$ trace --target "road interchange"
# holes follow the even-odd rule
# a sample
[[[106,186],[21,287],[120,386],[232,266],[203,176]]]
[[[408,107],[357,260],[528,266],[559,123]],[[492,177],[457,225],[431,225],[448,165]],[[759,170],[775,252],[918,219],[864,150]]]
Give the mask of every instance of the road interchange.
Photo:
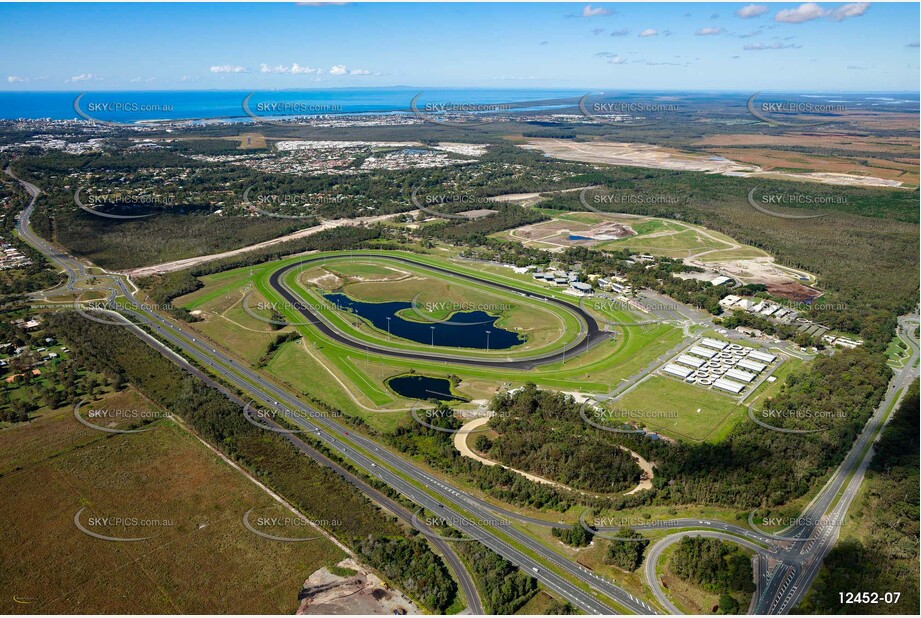
[[[537,578],[546,586],[587,613],[612,613],[616,609],[597,597],[613,599],[620,609],[637,613],[655,613],[650,605],[579,565],[573,563],[507,524],[509,519],[551,527],[563,525],[521,515],[460,491],[382,448],[369,439],[344,430],[338,423],[314,413],[309,420],[288,414],[301,427],[363,471],[376,476],[416,504],[436,514],[447,514],[461,532],[479,541]],[[918,345],[911,330],[918,316],[899,318],[899,332],[911,347],[911,358],[896,372],[885,397],[837,470],[804,511],[800,523],[775,536],[724,522],[704,522],[686,519],[667,520],[635,529],[653,529],[661,526],[698,528],[666,536],[651,548],[645,567],[647,582],[658,600],[667,610],[674,611],[674,605],[664,603],[655,573],[658,546],[691,534],[714,536],[758,548],[757,588],[753,611],[759,614],[785,614],[800,602],[838,536],[840,524],[856,494],[872,455],[872,446],[893,409],[917,373]],[[136,325],[128,326],[139,336],[189,371],[208,377],[186,358],[278,411],[314,410],[286,391],[215,347],[208,347],[177,324],[137,302],[138,310],[121,310],[125,314],[148,324],[151,332],[167,342],[168,346]],[[18,234],[66,272],[68,282],[43,294],[78,292],[78,283],[86,284],[88,266],[34,234],[29,225],[29,217],[41,192],[33,184],[17,179],[33,198],[17,224]],[[134,300],[136,291],[130,281],[114,273],[105,273],[115,281],[108,293]],[[483,526],[462,523],[466,520],[494,522]],[[599,532],[616,532],[617,528],[599,528]],[[99,289],[98,285],[83,287],[79,290]],[[497,514],[506,521],[495,520]]]

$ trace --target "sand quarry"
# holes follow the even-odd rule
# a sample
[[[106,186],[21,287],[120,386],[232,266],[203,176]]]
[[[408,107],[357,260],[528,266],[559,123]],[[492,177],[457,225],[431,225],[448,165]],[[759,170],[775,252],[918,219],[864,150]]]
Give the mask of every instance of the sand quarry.
[[[874,187],[902,187],[902,181],[840,173],[816,172],[795,173],[763,170],[759,165],[739,163],[718,155],[694,154],[649,144],[602,141],[582,142],[560,139],[531,139],[521,148],[540,151],[546,155],[563,160],[623,166],[641,167],[681,171],[693,171],[731,176],[750,177],[764,177],[815,182],[836,185]]]

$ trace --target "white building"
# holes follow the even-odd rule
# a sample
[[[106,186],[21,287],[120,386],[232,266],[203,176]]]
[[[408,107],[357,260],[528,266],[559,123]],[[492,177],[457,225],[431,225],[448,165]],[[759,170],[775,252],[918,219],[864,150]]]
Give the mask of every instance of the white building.
[[[667,364],[664,368],[664,372],[677,377],[684,379],[692,373],[692,370],[675,364]]]
[[[700,358],[685,354],[681,354],[675,361],[676,362],[697,369],[706,363],[706,361]]]
[[[738,380],[746,383],[750,383],[757,377],[756,374],[747,372],[734,368],[727,370],[725,374],[725,378],[730,378],[734,380]]]
[[[765,369],[767,365],[745,358],[737,362],[736,366],[741,368],[750,370],[759,373]]]
[[[710,338],[704,338],[698,343],[702,346],[722,351],[730,344],[717,340]]]
[[[696,345],[691,347],[688,351],[691,354],[702,357],[702,358],[711,359],[717,354],[715,351],[704,348]]]
[[[719,378],[713,382],[713,386],[720,389],[736,394],[740,393],[745,388],[744,384],[723,378]]]
[[[748,357],[766,363],[772,363],[777,357],[771,354],[755,350],[754,350],[748,354]]]

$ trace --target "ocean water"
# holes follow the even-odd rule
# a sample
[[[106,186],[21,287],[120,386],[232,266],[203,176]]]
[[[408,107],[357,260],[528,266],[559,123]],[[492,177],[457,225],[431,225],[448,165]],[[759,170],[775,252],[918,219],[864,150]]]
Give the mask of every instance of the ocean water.
[[[207,119],[250,119],[243,106],[245,99],[250,113],[261,118],[273,118],[330,114],[410,112],[412,100],[418,95],[415,108],[427,113],[464,106],[464,110],[473,113],[487,113],[502,111],[501,105],[535,103],[517,109],[539,110],[559,107],[559,99],[572,99],[586,94],[583,90],[559,89],[465,89],[392,87],[388,88],[350,88],[323,90],[240,91],[218,90],[196,91],[108,91],[78,92],[0,92],[0,119],[47,118],[58,120],[78,119],[85,114],[97,120],[129,123],[156,120]]]

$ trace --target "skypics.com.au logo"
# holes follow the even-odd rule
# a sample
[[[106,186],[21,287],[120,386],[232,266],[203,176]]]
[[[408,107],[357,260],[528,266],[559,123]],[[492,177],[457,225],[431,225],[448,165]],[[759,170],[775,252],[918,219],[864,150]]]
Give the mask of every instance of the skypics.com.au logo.
[[[640,128],[655,125],[673,119],[675,114],[680,111],[680,106],[674,103],[663,102],[627,101],[612,100],[613,95],[603,93],[597,94],[588,93],[581,97],[578,103],[579,112],[591,122],[622,128]]]
[[[129,126],[145,120],[157,120],[157,115],[170,114],[176,110],[171,103],[142,101],[135,98],[122,98],[99,101],[83,101],[88,94],[84,92],[75,97],[73,104],[73,108],[76,114],[83,119],[97,124],[113,126]]]

